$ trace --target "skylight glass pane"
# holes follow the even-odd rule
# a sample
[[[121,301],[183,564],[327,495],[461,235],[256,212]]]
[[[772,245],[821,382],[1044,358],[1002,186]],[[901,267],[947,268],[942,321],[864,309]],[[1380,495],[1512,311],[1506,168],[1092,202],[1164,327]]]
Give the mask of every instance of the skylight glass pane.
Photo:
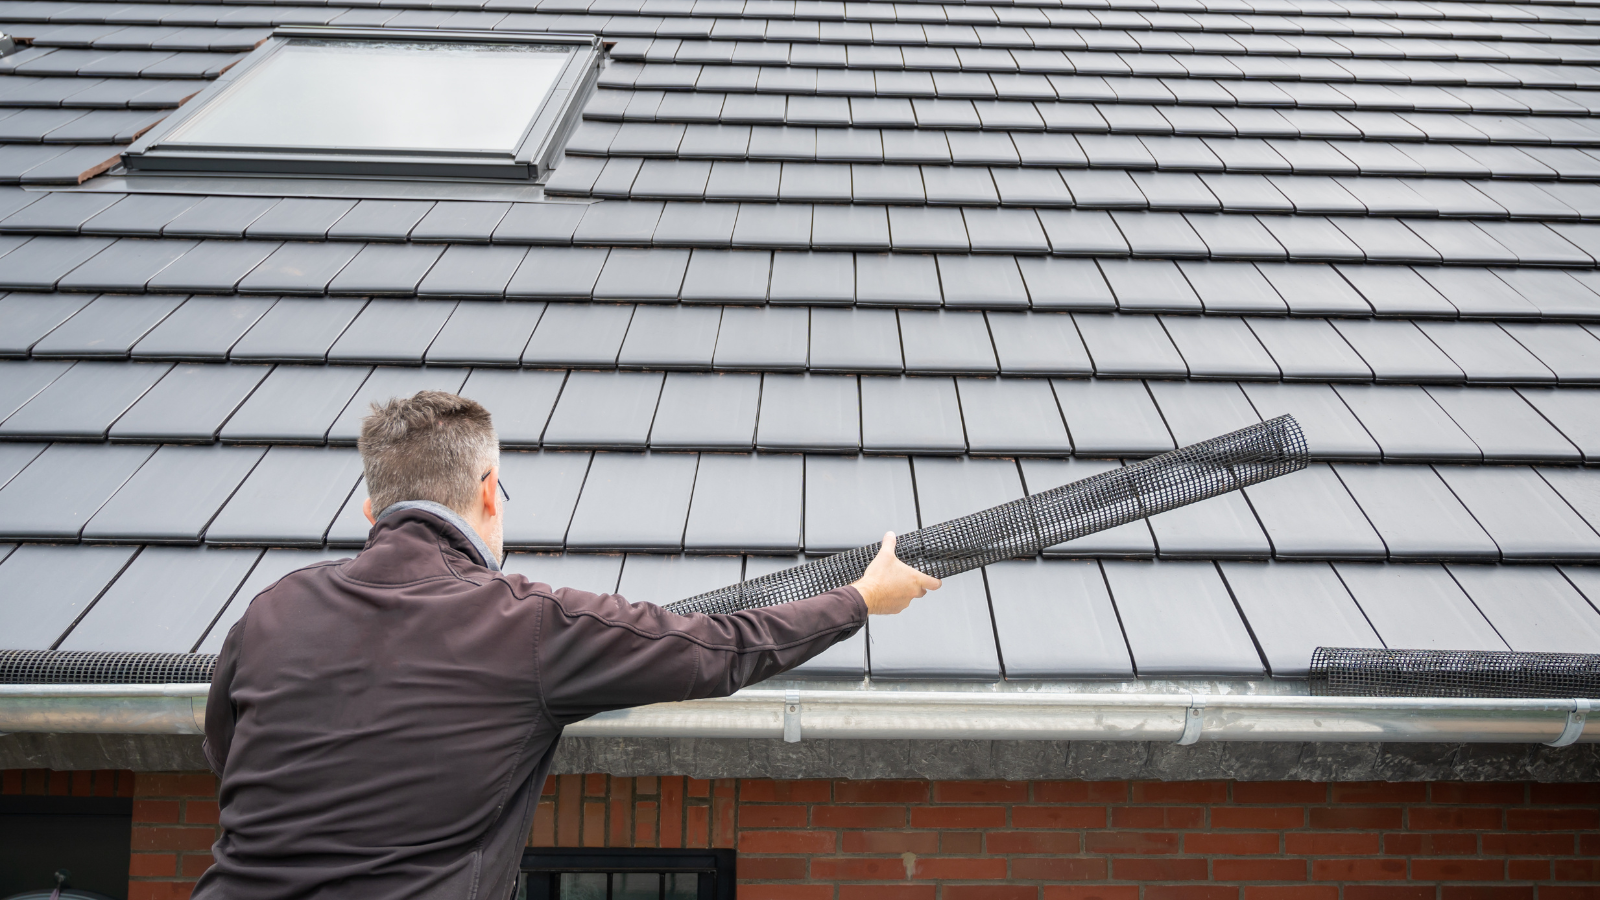
[[[566,48],[540,45],[314,40],[295,40],[243,75],[219,97],[162,142],[168,144],[242,146],[288,150],[405,151],[513,153],[571,55]]]

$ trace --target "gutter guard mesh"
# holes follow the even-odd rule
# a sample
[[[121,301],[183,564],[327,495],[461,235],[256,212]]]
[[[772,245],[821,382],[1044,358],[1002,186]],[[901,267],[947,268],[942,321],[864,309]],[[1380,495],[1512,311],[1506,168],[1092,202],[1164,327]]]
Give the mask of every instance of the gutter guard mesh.
[[[0,684],[193,684],[210,682],[218,657],[214,654],[0,650]]]
[[[1313,654],[1309,673],[1311,693],[1315,696],[1482,698],[1600,698],[1600,655],[1498,651],[1445,651],[1410,649],[1374,649],[1317,647]]]
[[[901,535],[897,537],[896,557],[925,573],[940,579],[1008,559],[1036,556],[1048,547],[1306,468],[1308,446],[1294,417],[1286,415],[1124,467],[972,514]],[[683,600],[666,607],[675,613],[726,613],[795,601],[842,587],[859,579],[881,546],[875,543]]]

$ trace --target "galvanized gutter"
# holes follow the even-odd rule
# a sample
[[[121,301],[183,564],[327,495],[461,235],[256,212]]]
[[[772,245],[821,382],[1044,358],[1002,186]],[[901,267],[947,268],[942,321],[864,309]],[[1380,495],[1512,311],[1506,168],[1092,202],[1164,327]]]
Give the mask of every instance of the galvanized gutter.
[[[810,739],[1117,740],[1192,743],[1199,741],[1313,742],[1468,742],[1569,744],[1600,741],[1600,723],[1588,723],[1590,700],[1318,697],[1279,693],[1098,692],[1038,690],[923,690],[863,686],[841,689],[747,689],[727,698],[659,704],[597,715],[565,729],[570,736],[633,738],[660,737]],[[203,731],[207,684],[165,685],[0,685],[0,732],[198,734]]]

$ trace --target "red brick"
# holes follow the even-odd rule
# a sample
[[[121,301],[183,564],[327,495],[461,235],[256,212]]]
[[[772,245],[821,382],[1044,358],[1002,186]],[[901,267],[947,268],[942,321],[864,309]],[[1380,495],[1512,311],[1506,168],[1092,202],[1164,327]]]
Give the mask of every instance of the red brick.
[[[177,874],[177,855],[169,853],[133,853],[130,858],[129,876],[134,878],[149,877],[169,877]]]
[[[1600,809],[1592,808],[1557,809],[1537,809],[1521,808],[1506,810],[1506,826],[1507,830],[1530,831],[1543,831],[1593,829],[1600,827]]]
[[[1303,885],[1281,886],[1253,885],[1244,887],[1244,900],[1338,900],[1339,887],[1332,885]]]
[[[685,806],[685,846],[692,848],[702,848],[710,846],[710,807],[703,805],[695,804]]]
[[[1116,827],[1141,828],[1192,828],[1203,827],[1205,820],[1205,807],[1121,806],[1111,808],[1111,826]]]
[[[740,880],[801,880],[807,877],[808,859],[804,857],[781,857],[743,856],[738,861],[738,873]]]
[[[1226,802],[1228,783],[1217,781],[1196,781],[1194,782],[1133,782],[1132,787],[1132,801],[1137,802]]]
[[[1495,859],[1412,859],[1411,864],[1411,878],[1421,881],[1497,881],[1505,879],[1505,861]]]
[[[1247,834],[1202,832],[1187,834],[1184,838],[1184,852],[1192,854],[1215,855],[1254,855],[1279,853],[1280,837],[1272,833],[1251,833]]]
[[[715,781],[713,792],[712,806],[713,814],[712,837],[712,846],[721,849],[733,849],[736,844],[738,829],[736,811],[736,781],[729,779]]]
[[[1038,888],[1030,886],[1012,885],[943,885],[941,895],[944,900],[1035,900],[1038,895]]]
[[[1207,876],[1207,861],[1203,859],[1173,858],[1120,858],[1113,861],[1113,875],[1117,880],[1165,881],[1205,880]]]
[[[864,803],[925,802],[928,798],[928,783],[920,781],[865,780],[861,781],[837,781],[833,783],[833,798],[836,803]]]
[[[658,810],[658,803],[651,801],[635,802],[633,819],[634,823],[634,832],[632,840],[632,846],[639,847],[656,847],[656,834]]]
[[[1211,809],[1211,823],[1213,828],[1230,829],[1265,829],[1274,830],[1303,827],[1305,823],[1305,809],[1300,807],[1228,807],[1218,806]]]
[[[1575,848],[1575,835],[1568,833],[1491,833],[1481,835],[1482,852],[1489,855],[1571,855]]]
[[[70,794],[74,796],[92,796],[93,771],[84,770],[71,772]]]
[[[1422,802],[1426,800],[1428,786],[1424,783],[1398,782],[1345,782],[1332,784],[1331,790],[1334,802],[1345,803],[1373,803]]]
[[[530,846],[547,847],[555,846],[555,815],[556,803],[546,800],[540,800],[535,810],[534,820],[530,835]]]
[[[181,866],[181,876],[189,878],[198,878],[215,863],[213,857],[209,854],[190,853],[183,856]]]
[[[1044,781],[1032,783],[1033,800],[1037,802],[1125,802],[1128,796],[1128,782]]]
[[[1239,888],[1234,886],[1214,885],[1148,885],[1144,891],[1145,900],[1238,900]]]
[[[658,845],[664,848],[682,847],[684,838],[683,823],[684,779],[680,777],[661,778],[659,787],[661,800],[659,812]]]
[[[128,883],[128,900],[188,900],[194,887],[194,882],[184,881],[136,881]]]
[[[215,841],[215,831],[211,827],[136,827],[132,829],[131,847],[132,851],[161,851],[208,850]]]
[[[607,785],[607,776],[603,774],[588,774],[583,776],[584,794],[590,797],[605,796]]]
[[[1298,855],[1340,855],[1373,854],[1380,852],[1380,836],[1374,833],[1304,832],[1285,834],[1285,852]]]
[[[808,822],[808,807],[800,804],[772,805],[755,805],[741,804],[738,808],[740,828],[766,828],[805,827]]]
[[[220,810],[218,802],[213,800],[190,799],[183,802],[183,822],[190,824],[218,824],[220,820]]]
[[[1394,834],[1384,835],[1384,848],[1386,853],[1397,855],[1425,855],[1429,856],[1450,855],[1472,855],[1478,852],[1478,835],[1474,833]]]
[[[1011,878],[1019,880],[1060,881],[1093,881],[1104,880],[1106,876],[1106,860],[1096,858],[1031,857],[1016,857],[1011,860]]]
[[[585,847],[604,847],[606,838],[606,804],[602,802],[586,802],[582,804],[583,814],[581,845]]]
[[[785,885],[769,884],[755,885],[741,883],[738,888],[739,900],[832,900],[834,893],[833,885]]]
[[[1430,785],[1430,799],[1436,803],[1497,804],[1519,804],[1525,801],[1527,786],[1520,783],[1496,783],[1492,782],[1478,783],[1444,782]],[[1497,891],[1502,889],[1492,888]]]
[[[1015,803],[1028,801],[1028,782],[986,781],[942,781],[933,783],[933,801],[943,803]]]
[[[1031,831],[1025,832],[988,832],[986,836],[986,848],[989,853],[1049,854],[1075,854],[1081,851],[1081,837],[1074,832]]]
[[[1580,834],[1578,839],[1579,845],[1579,855],[1600,856],[1600,833]]]
[[[905,861],[899,857],[858,858],[812,858],[810,868],[810,879],[820,881],[852,880],[856,881],[875,880],[899,881],[908,880]]]
[[[17,769],[0,770],[0,794],[22,794],[23,770]]]
[[[686,779],[686,784],[687,796],[695,798],[705,798],[710,796],[710,779],[698,779],[690,777]]]
[[[876,884],[874,885],[840,885],[839,890],[839,900],[933,900],[938,889],[937,885],[927,884],[888,885]]]
[[[843,833],[842,851],[848,853],[897,854],[908,852],[920,854],[930,854],[939,852],[939,835],[935,832],[874,831],[847,831]]]
[[[865,806],[857,807],[815,806],[811,808],[812,824],[816,827],[861,828],[899,828],[906,826],[906,808],[902,806]]]
[[[1176,853],[1179,849],[1181,836],[1177,833],[1115,831],[1111,832],[1091,832],[1086,835],[1086,848],[1089,853],[1130,854]]]
[[[68,796],[71,792],[71,779],[72,773],[68,771],[52,771],[49,775],[49,783],[48,794],[54,796]]]
[[[1534,783],[1529,786],[1531,802],[1539,804],[1600,806],[1600,781],[1581,784],[1551,783]]]
[[[1007,860],[1003,858],[969,858],[923,857],[915,860],[913,874],[918,879],[971,880],[1004,880],[1007,876]]]
[[[1476,808],[1419,806],[1409,809],[1408,827],[1415,830],[1499,830],[1502,822],[1502,810],[1498,808]]]
[[[1402,809],[1395,807],[1314,807],[1309,810],[1310,827],[1322,829],[1389,829],[1401,827]]]
[[[1006,809],[1002,807],[931,807],[924,806],[910,808],[910,823],[912,827],[927,828],[987,828],[1000,827],[1005,824]]]
[[[983,853],[983,843],[985,832],[977,831],[945,831],[939,833],[939,852],[946,854],[970,855]]]
[[[1218,859],[1212,861],[1212,878],[1217,881],[1306,881],[1306,861],[1298,859]]]
[[[1437,892],[1436,886],[1428,885],[1387,886],[1364,885],[1349,885],[1344,888],[1344,900],[1434,900]]]
[[[1012,811],[1012,823],[1017,828],[1101,828],[1106,826],[1106,810],[1101,807],[1036,806],[1013,806]]]
[[[743,853],[832,853],[835,849],[835,833],[825,831],[744,831],[739,836],[738,850]]]
[[[1406,861],[1401,859],[1375,858],[1359,859],[1320,859],[1312,861],[1312,879],[1319,881],[1380,881],[1403,880],[1406,876]]]
[[[1545,881],[1551,879],[1551,861],[1542,859],[1536,860],[1514,859],[1507,862],[1509,879],[1519,881]]]
[[[1235,782],[1232,786],[1232,798],[1234,803],[1268,803],[1281,804],[1304,803],[1326,803],[1328,798],[1328,785],[1312,782],[1287,781],[1283,782]]]
[[[1600,859],[1588,858],[1581,859],[1557,860],[1553,862],[1554,870],[1554,878],[1559,881],[1595,881],[1600,882]]]
[[[209,774],[185,773],[138,773],[134,789],[134,796],[178,797],[187,796],[209,797],[216,793],[216,778]]]
[[[634,778],[635,790],[635,795],[654,795],[658,793],[658,780],[656,776],[637,776]]]
[[[1534,900],[1535,894],[1534,886],[1449,885],[1441,887],[1442,900]]]
[[[1536,886],[1539,900],[1600,900],[1600,885],[1568,885],[1540,884]]]
[[[1042,888],[1041,900],[1139,900],[1139,887],[1130,885],[1122,886],[1087,886],[1065,885],[1047,885]]]
[[[831,798],[831,783],[827,781],[813,780],[781,781],[762,779],[746,779],[739,782],[739,798],[741,802],[828,802]]]
[[[132,812],[132,822],[137,823],[163,824],[180,822],[181,802],[176,800],[134,800]]]

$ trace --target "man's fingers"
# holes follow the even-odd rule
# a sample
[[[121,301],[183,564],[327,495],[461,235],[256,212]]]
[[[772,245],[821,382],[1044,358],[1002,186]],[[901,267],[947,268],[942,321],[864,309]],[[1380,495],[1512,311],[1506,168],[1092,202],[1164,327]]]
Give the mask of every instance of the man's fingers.
[[[893,558],[896,544],[896,535],[891,531],[885,533],[879,555],[886,554]]]

